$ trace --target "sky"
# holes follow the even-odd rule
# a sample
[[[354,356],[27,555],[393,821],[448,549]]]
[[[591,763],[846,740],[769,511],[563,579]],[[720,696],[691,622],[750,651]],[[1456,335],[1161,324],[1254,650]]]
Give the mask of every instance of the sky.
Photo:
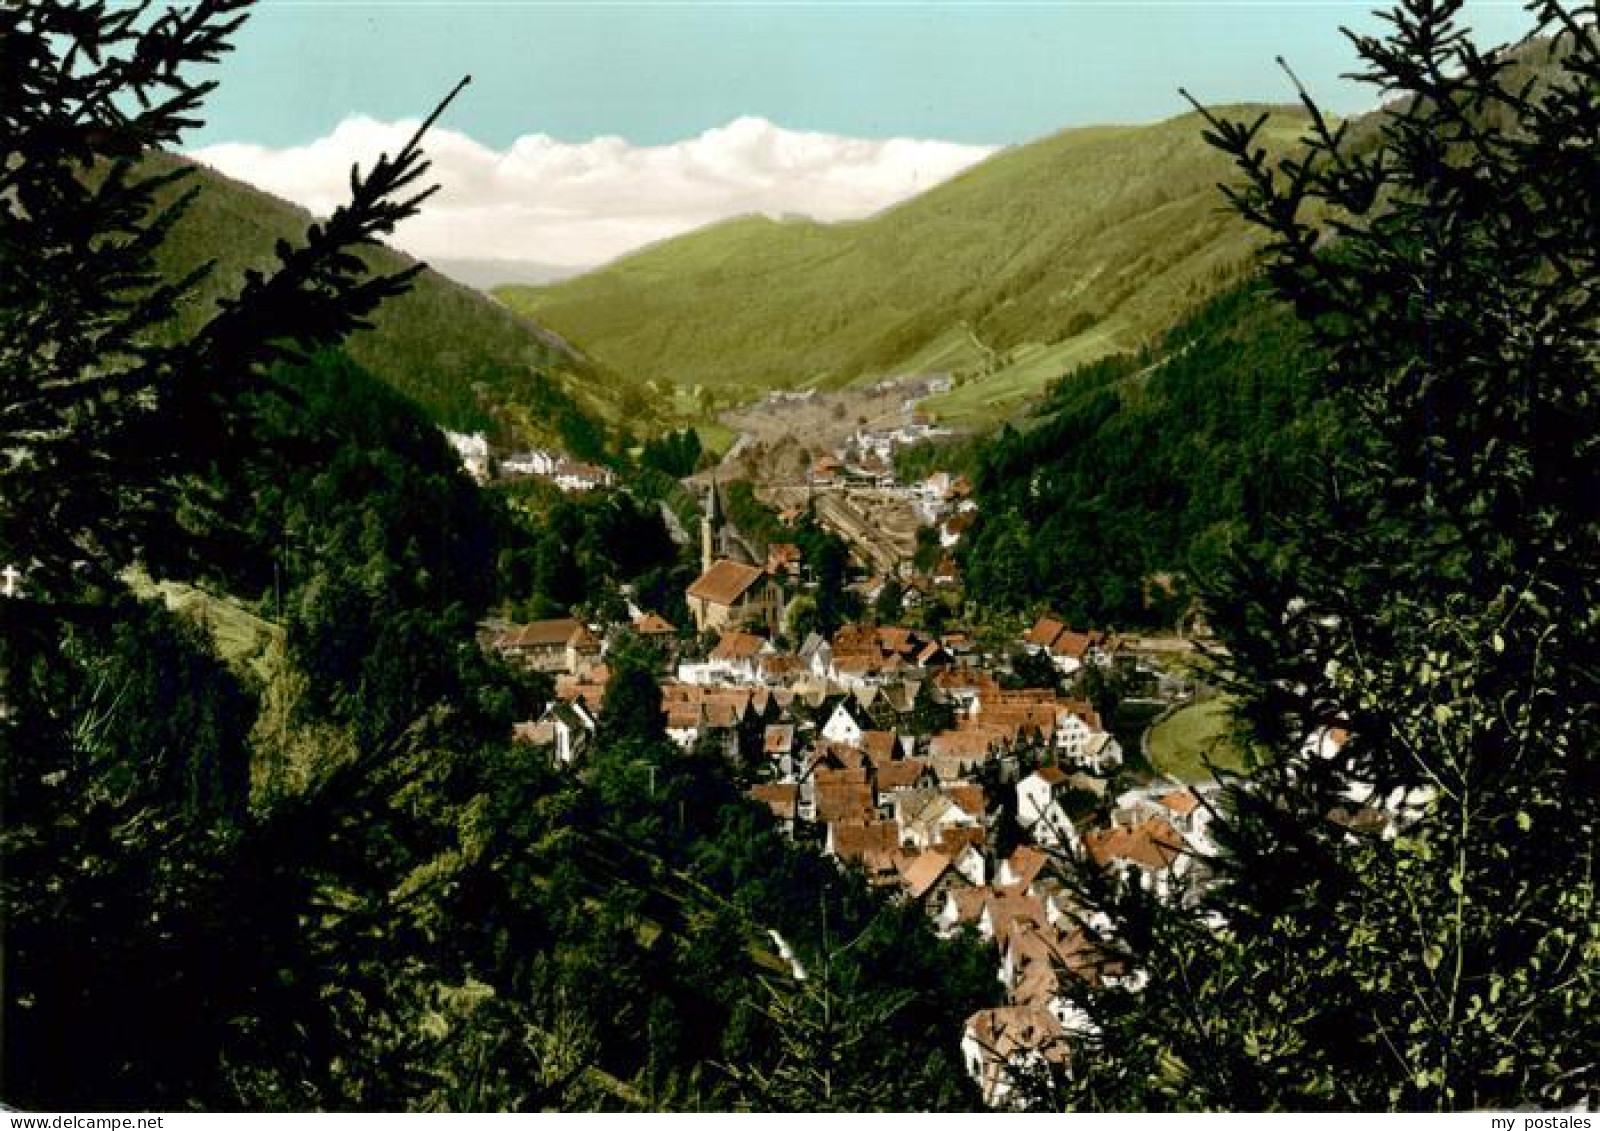
[[[754,210],[840,219],[876,212],[1007,146],[1082,124],[1154,122],[1185,111],[1180,84],[1209,104],[1291,100],[1294,91],[1273,60],[1283,54],[1324,106],[1340,113],[1370,108],[1376,95],[1338,77],[1357,61],[1338,28],[1377,29],[1367,4],[1313,0],[1037,0],[1019,3],[630,3],[527,0],[263,0],[215,75],[221,83],[185,148],[210,164],[322,212],[331,207],[350,165],[390,145],[466,73],[474,80],[445,116],[430,146],[444,187],[431,216],[409,222],[396,242],[417,254],[587,265],[699,225]],[[1470,0],[1467,19],[1483,44],[1516,38],[1528,24],[1516,0]]]

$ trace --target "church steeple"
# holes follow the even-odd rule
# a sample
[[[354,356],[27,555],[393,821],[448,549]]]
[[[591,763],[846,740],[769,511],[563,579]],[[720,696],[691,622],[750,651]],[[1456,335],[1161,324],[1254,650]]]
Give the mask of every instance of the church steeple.
[[[717,520],[717,493],[716,482],[713,475],[709,485],[705,508],[701,520],[702,572],[710,571],[715,559],[715,527]]]

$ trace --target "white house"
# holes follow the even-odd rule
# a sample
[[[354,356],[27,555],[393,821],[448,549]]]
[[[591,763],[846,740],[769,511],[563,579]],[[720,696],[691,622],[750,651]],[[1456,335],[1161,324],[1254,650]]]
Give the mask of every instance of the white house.
[[[939,790],[925,787],[901,791],[893,797],[893,811],[901,845],[924,850],[936,848],[942,844],[947,830],[957,828],[971,828],[979,823],[975,817]],[[983,882],[981,870],[978,878],[970,881],[981,886]]]
[[[487,480],[489,471],[489,450],[487,438],[481,433],[468,434],[458,433],[446,430],[444,435],[461,460],[464,468],[473,479],[482,482]]]
[[[1182,836],[1166,818],[1154,817],[1132,824],[1120,824],[1107,829],[1093,831],[1085,838],[1084,846],[1090,859],[1097,865],[1131,882],[1135,882],[1163,899],[1171,899],[1178,891],[1178,881],[1192,866],[1193,858]]]
[[[551,747],[554,762],[560,766],[572,766],[589,747],[596,729],[595,718],[581,701],[556,701],[551,703],[536,722],[518,724],[514,731],[516,740],[537,747]]]
[[[580,701],[569,703],[556,702],[547,709],[545,720],[551,724],[555,739],[555,758],[558,763],[565,766],[571,766],[587,748],[593,737],[596,729],[596,721]]]
[[[964,878],[975,887],[982,887],[986,882],[987,862],[982,852],[973,844],[965,844],[954,859],[954,868]]]
[[[1123,764],[1123,750],[1115,737],[1105,731],[1096,731],[1091,733],[1073,760],[1079,765],[1097,774],[1103,774]]]
[[[562,460],[548,476],[564,492],[584,492],[610,486],[614,483],[614,475],[609,469],[581,461]]]
[[[1071,788],[1068,775],[1057,766],[1038,769],[1017,783],[1017,819],[1023,830],[1035,843],[1050,848],[1066,848],[1075,853],[1080,850],[1081,844],[1075,825],[1061,803]]]
[[[821,730],[822,737],[825,741],[847,745],[859,748],[862,744],[864,732],[871,727],[871,723],[860,719],[850,707],[850,700],[846,699],[838,704]]]
[[[500,465],[502,473],[509,475],[533,475],[546,477],[553,475],[561,457],[555,453],[544,449],[535,449],[513,454],[502,459]]]

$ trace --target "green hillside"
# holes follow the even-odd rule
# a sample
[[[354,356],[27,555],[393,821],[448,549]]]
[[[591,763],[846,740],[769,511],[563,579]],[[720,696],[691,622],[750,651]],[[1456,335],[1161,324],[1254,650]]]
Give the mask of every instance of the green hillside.
[[[560,337],[482,294],[427,269],[416,278],[411,292],[382,306],[374,317],[374,330],[353,335],[345,347],[355,360],[420,406],[437,423],[460,430],[479,430],[497,423],[511,426],[526,439],[557,439],[556,418],[573,407],[607,422],[621,418],[616,386]],[[274,262],[273,248],[279,239],[298,240],[311,220],[309,212],[201,166],[197,175],[202,190],[159,253],[159,262],[172,276],[210,259],[218,263],[186,310],[180,332],[192,332],[213,312],[217,298],[234,292],[246,270],[269,268]],[[385,247],[365,255],[375,271],[392,272],[412,265],[415,260]],[[183,159],[159,154],[151,163],[169,167]]]
[[[584,344],[597,360],[639,382],[672,383],[686,412],[703,386],[725,401],[749,398],[770,387],[841,383],[911,370],[956,372],[962,385],[931,406],[948,418],[979,423],[1011,416],[1067,368],[1147,342],[1242,271],[1253,248],[1243,223],[1220,207],[1216,185],[1230,176],[1225,160],[1202,140],[1199,116],[1188,115],[1155,125],[1077,129],[1003,152],[938,188],[868,220],[836,224],[748,217],[665,242],[577,279],[542,288],[508,287],[495,292],[510,305]],[[1304,118],[1284,109],[1271,136],[1286,145],[1299,135]]]
[[[1197,582],[1219,571],[1231,546],[1271,544],[1275,519],[1294,507],[1312,458],[1338,444],[1337,420],[1330,416],[1317,375],[1321,360],[1292,314],[1257,285],[1243,285],[1210,300],[1145,351],[1108,358],[1077,369],[1054,385],[1024,432],[1008,428],[966,446],[965,469],[974,476],[981,517],[960,551],[969,597],[990,608],[1020,610],[1046,605],[1075,623],[1173,625],[1190,615]]]

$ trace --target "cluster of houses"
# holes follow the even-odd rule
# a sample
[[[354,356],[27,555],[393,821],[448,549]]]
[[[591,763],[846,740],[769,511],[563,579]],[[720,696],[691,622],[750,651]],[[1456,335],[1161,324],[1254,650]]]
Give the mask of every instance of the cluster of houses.
[[[486,483],[493,479],[539,478],[548,481],[567,493],[591,491],[611,487],[615,484],[615,473],[601,466],[578,460],[550,450],[536,449],[494,457],[487,437],[480,433],[469,434],[446,431],[445,437],[462,462],[462,466],[476,482]]]
[[[833,452],[825,453],[815,458],[808,472],[808,480],[813,487],[868,487],[890,490],[898,485],[893,460],[898,449],[950,434],[951,430],[933,425],[921,418],[892,429],[857,431]]]
[[[969,930],[991,947],[1008,1003],[969,1017],[963,1037],[963,1058],[989,1105],[1002,1108],[1023,1100],[1019,1081],[1035,1072],[1068,1070],[1073,1042],[1091,1023],[1071,1002],[1067,979],[1137,985],[1138,973],[1121,967],[1103,944],[1102,929],[1074,898],[1071,877],[1079,867],[1097,867],[1170,899],[1192,890],[1194,851],[1207,852],[1206,825],[1209,810],[1195,791],[1171,781],[1109,795],[1121,750],[1088,704],[1043,691],[1007,691],[981,669],[946,668],[930,676],[931,697],[949,712],[950,725],[920,733],[915,707],[892,729],[858,709],[858,691],[841,698],[819,727],[783,722],[764,728],[762,780],[749,790],[789,835],[864,873],[868,881],[921,908],[945,936]]]
[[[850,624],[792,645],[781,644],[787,598],[804,585],[801,552],[795,544],[773,542],[759,562],[735,531],[720,527],[714,483],[701,524],[701,572],[683,594],[699,647],[662,616],[632,608],[632,632],[660,645],[663,731],[679,748],[720,752],[787,836],[863,874],[868,883],[920,908],[943,937],[967,932],[991,949],[1005,1004],[972,1014],[960,1038],[963,1062],[990,1108],[1016,1108],[1070,1068],[1094,1022],[1074,1002],[1074,983],[1140,989],[1144,975],[1120,955],[1109,920],[1079,903],[1081,878],[1096,871],[1169,900],[1194,900],[1206,884],[1214,787],[1122,775],[1123,750],[1090,702],[1055,690],[1014,687],[1007,658],[986,653],[962,632],[935,634],[897,625]],[[566,767],[581,765],[605,709],[607,641],[601,627],[566,618],[494,628],[484,643],[515,662],[555,676],[555,697],[541,717],[518,725],[515,736]],[[875,486],[904,492],[947,550],[955,546],[977,518],[969,481],[941,472],[907,488],[894,485],[893,448],[912,437],[859,432],[842,450],[818,458],[809,473],[813,486]],[[1011,644],[1010,653],[1049,658],[1063,685],[1133,660],[1117,635],[1044,615]],[[1428,790],[1381,792],[1353,781],[1330,817],[1361,833],[1392,837],[1431,802]],[[607,485],[610,475],[544,451],[502,459],[500,474],[543,476],[572,491]],[[927,577],[899,578],[905,610],[959,578],[950,558]],[[1338,757],[1349,735],[1333,725],[1306,739],[1303,763]],[[486,446],[456,443],[469,468],[491,473]],[[879,574],[862,588],[873,605],[890,577]],[[1171,679],[1156,671],[1157,693],[1175,695]]]
[[[1191,890],[1193,851],[1206,851],[1207,806],[1194,790],[1169,782],[1118,792],[1112,788],[1123,760],[1120,745],[1089,702],[1050,690],[1006,687],[1002,666],[959,634],[933,636],[899,625],[849,624],[786,652],[746,620],[732,619],[706,654],[683,659],[661,683],[664,731],[681,748],[716,749],[749,783],[749,798],[765,807],[785,834],[864,874],[869,882],[922,908],[942,935],[970,931],[991,947],[1007,1004],[970,1017],[962,1041],[967,1066],[991,1106],[1015,1106],[1029,1073],[1068,1070],[1074,1040],[1090,1022],[1071,1002],[1066,979],[1136,981],[1139,974],[1118,965],[1071,894],[1074,869],[1094,865],[1174,899]],[[606,667],[598,634],[575,620],[506,628],[494,640],[500,652],[557,675],[555,699],[541,718],[519,725],[517,739],[543,748],[562,765],[581,763],[605,707]],[[1113,664],[1121,652],[1113,637],[1062,629],[1045,619],[1016,648],[1059,646],[1080,663]],[[641,613],[633,630],[671,632],[665,620]],[[718,607],[737,612],[730,586]]]
[[[664,733],[682,749],[716,750],[749,783],[747,792],[787,836],[855,870],[894,898],[918,905],[942,936],[968,932],[991,949],[1006,1003],[971,1015],[960,1044],[967,1069],[991,1108],[1022,1107],[1032,1087],[1066,1071],[1093,1022],[1074,1002],[1074,983],[1139,989],[1144,975],[1119,956],[1108,920],[1081,905],[1075,893],[1085,870],[1095,870],[1167,900],[1192,900],[1205,888],[1214,785],[1186,785],[1166,778],[1142,783],[1121,774],[1124,752],[1091,703],[1055,690],[1008,686],[1005,658],[985,653],[962,633],[932,634],[899,625],[849,624],[787,650],[759,631],[766,615],[759,596],[741,600],[773,573],[712,593],[702,583],[729,572],[714,560],[688,598],[713,601],[716,619],[695,618],[716,636],[714,647],[677,660],[682,635],[660,616],[636,611],[631,630],[660,642],[676,663],[661,681]],[[579,765],[594,739],[609,677],[600,632],[573,618],[502,628],[491,641],[502,654],[557,676],[555,698],[543,715],[518,726],[516,736],[566,766]],[[1111,633],[1076,629],[1045,615],[1012,644],[1010,652],[1049,656],[1063,676],[1129,663],[1123,643]],[[1329,814],[1357,831],[1392,836],[1428,804],[1426,795],[1381,796],[1352,782],[1347,806]],[[1306,741],[1306,761],[1336,757],[1349,735],[1334,725]]]
[[[1011,686],[1006,658],[989,655],[963,633],[931,633],[894,624],[850,624],[786,647],[781,643],[787,597],[802,583],[799,548],[774,542],[759,563],[731,530],[721,529],[714,485],[701,524],[701,571],[683,595],[700,647],[660,616],[634,609],[632,631],[662,644],[662,721],[666,736],[683,749],[714,750],[729,762],[786,835],[865,875],[868,882],[921,908],[942,935],[970,932],[992,949],[1006,1004],[972,1015],[961,1038],[965,1065],[991,1107],[1018,1106],[1030,1076],[1068,1071],[1075,1042],[1092,1023],[1072,1003],[1071,980],[1138,986],[1139,973],[1118,962],[1105,930],[1075,900],[1073,878],[1083,868],[1099,868],[1168,898],[1185,898],[1202,878],[1194,862],[1210,849],[1204,796],[1173,781],[1119,790],[1124,751],[1090,702],[1053,690]],[[501,655],[556,676],[554,699],[541,717],[518,725],[516,736],[566,766],[579,766],[594,741],[610,675],[602,631],[571,618],[501,627],[487,640]],[[1129,660],[1117,636],[1044,616],[1007,650],[1047,656],[1067,684],[1091,666],[1110,667]],[[950,545],[973,516],[970,483],[941,473],[911,489]]]
[[[507,455],[498,461],[498,473],[502,479],[537,478],[547,480],[566,492],[584,492],[612,487],[615,483],[615,474],[605,467],[571,458],[556,452],[542,449],[533,449]]]

